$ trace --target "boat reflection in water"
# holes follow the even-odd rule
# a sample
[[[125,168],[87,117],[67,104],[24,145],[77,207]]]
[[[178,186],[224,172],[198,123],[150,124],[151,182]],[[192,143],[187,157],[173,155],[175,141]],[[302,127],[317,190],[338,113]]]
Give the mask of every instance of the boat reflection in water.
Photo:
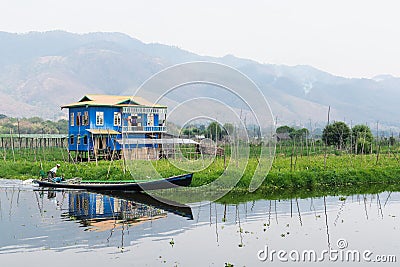
[[[90,231],[103,231],[123,226],[126,224],[133,226],[147,221],[151,221],[166,218],[168,212],[190,219],[193,219],[191,207],[176,203],[177,205],[168,204],[153,198],[145,193],[135,192],[110,192],[104,193],[78,192],[70,191],[68,194],[68,201],[69,205],[68,212],[64,212],[61,216],[69,220],[78,221]]]

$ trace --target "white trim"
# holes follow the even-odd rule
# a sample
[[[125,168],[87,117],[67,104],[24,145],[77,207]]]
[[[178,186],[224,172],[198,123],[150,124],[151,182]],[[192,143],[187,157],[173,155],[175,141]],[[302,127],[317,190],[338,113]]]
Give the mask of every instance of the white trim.
[[[102,111],[96,111],[96,126],[103,126],[104,124],[104,112]]]
[[[114,112],[113,123],[114,126],[121,126],[121,123],[122,119],[121,112]]]
[[[132,114],[139,113],[145,114],[148,113],[163,114],[167,113],[167,108],[157,108],[139,107],[123,107],[123,113],[128,113]]]

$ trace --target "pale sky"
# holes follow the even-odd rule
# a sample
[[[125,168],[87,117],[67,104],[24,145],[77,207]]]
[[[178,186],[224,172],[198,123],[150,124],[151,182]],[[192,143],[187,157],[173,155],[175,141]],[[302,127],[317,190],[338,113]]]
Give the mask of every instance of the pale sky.
[[[240,57],[253,59],[262,63],[293,65],[310,65],[333,74],[348,77],[372,77],[379,74],[390,74],[400,77],[400,1],[396,0],[252,0],[245,1],[229,0],[203,0],[199,1],[179,0],[56,0],[0,0],[0,31],[24,33],[31,31],[63,30],[76,33],[83,33],[99,31],[114,32],[122,32],[147,43],[154,42],[172,45],[203,55],[220,56],[231,54]]]

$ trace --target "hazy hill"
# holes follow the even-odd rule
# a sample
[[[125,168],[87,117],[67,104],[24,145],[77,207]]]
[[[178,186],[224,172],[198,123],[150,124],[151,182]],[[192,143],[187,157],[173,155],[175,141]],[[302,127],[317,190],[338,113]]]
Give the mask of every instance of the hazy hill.
[[[309,125],[310,121],[314,122],[325,122],[329,104],[332,110],[331,118],[356,123],[372,123],[378,120],[383,124],[399,126],[399,113],[397,103],[400,99],[400,78],[384,75],[377,76],[372,79],[348,79],[331,75],[309,66],[289,66],[262,64],[250,60],[237,58],[230,55],[220,58],[205,57],[174,47],[158,44],[147,44],[123,34],[117,33],[93,33],[81,35],[58,31],[53,32],[20,34],[0,32],[0,97],[1,101],[0,112],[9,116],[29,117],[38,116],[55,120],[65,115],[60,109],[61,105],[75,101],[83,95],[89,93],[129,94],[150,76],[163,68],[179,63],[196,60],[209,60],[226,64],[239,69],[255,81],[270,102],[274,115],[278,117],[278,122],[284,123]],[[210,90],[210,95],[215,91]]]

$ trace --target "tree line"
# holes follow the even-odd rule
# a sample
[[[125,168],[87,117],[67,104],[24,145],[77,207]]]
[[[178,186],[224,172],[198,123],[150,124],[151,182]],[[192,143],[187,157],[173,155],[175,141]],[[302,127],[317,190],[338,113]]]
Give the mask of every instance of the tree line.
[[[183,128],[181,132],[184,135],[190,137],[200,136],[204,136],[205,138],[209,138],[215,141],[220,140],[221,140],[226,136],[233,133],[234,132],[234,128],[233,124],[229,123],[225,123],[222,127],[219,123],[215,122],[211,122],[211,123],[207,125],[207,126],[203,124],[197,125],[189,125]]]
[[[350,128],[345,122],[338,121],[325,126],[322,133],[321,141],[328,146],[333,146],[340,150],[349,149],[358,154],[362,153],[365,154],[372,153],[372,147],[374,142],[381,144],[383,140],[388,146],[395,146],[396,140],[393,135],[388,138],[380,137],[378,132],[375,138],[369,126],[365,125],[356,125]],[[279,142],[279,134],[285,134],[291,140],[300,141],[308,139],[309,132],[307,128],[298,129],[285,125],[277,128],[276,132]]]
[[[68,134],[68,121],[64,119],[61,119],[57,121],[45,120],[39,117],[25,118],[17,118],[9,117],[3,114],[0,114],[0,134],[10,134],[10,132],[14,133],[27,134]]]

